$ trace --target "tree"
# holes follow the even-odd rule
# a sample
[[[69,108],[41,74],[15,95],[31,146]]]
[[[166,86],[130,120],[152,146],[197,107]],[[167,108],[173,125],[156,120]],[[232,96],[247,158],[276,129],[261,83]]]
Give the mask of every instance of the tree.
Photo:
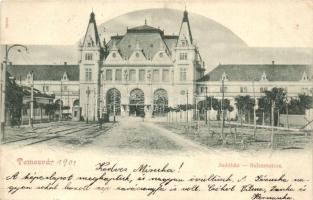
[[[313,108],[313,97],[304,94],[300,94],[299,93],[298,98],[291,98],[290,103],[289,101],[288,108],[289,114],[296,114],[301,115],[305,114],[305,110]]]
[[[238,110],[240,118],[241,123],[242,125],[242,120],[243,114],[245,117],[247,113],[248,116],[248,120],[250,121],[250,115],[252,111],[253,113],[253,109],[255,105],[255,100],[248,95],[244,96],[239,96],[235,97],[235,104]]]
[[[259,101],[259,109],[266,113],[271,113],[271,109],[275,104],[274,115],[274,124],[277,125],[279,115],[277,114],[280,113],[284,113],[286,110],[287,98],[286,91],[282,88],[277,88],[275,87],[271,89],[273,90],[267,91],[265,91],[265,96],[261,97]],[[270,116],[270,121],[272,124],[272,120]]]

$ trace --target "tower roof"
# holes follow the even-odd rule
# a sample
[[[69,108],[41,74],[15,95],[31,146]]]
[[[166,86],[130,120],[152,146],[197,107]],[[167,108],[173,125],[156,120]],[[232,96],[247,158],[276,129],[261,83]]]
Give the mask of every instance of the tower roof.
[[[91,46],[101,46],[100,39],[98,33],[95,17],[95,15],[93,11],[92,11],[90,15],[90,17],[86,32],[82,45],[86,47],[88,42],[92,42],[94,44]]]
[[[185,37],[190,40],[191,45],[193,42],[192,34],[191,31],[190,24],[188,16],[188,13],[186,9],[183,14],[183,18],[180,29],[179,36],[181,37]]]

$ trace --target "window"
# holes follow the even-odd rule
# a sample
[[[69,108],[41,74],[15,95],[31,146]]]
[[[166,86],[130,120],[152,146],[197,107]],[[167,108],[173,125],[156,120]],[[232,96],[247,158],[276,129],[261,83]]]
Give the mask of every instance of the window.
[[[179,59],[182,60],[187,60],[187,53],[185,52],[179,54]]]
[[[117,81],[121,81],[122,79],[122,70],[121,69],[117,69],[115,72],[115,80]]]
[[[261,93],[265,93],[263,92],[267,91],[267,87],[261,87],[260,90]]]
[[[309,94],[309,88],[301,88],[301,93],[304,94]]]
[[[134,55],[138,58],[139,57],[139,53],[138,52]]]
[[[185,81],[186,79],[186,75],[187,71],[186,68],[180,68],[180,81]]]
[[[201,87],[200,90],[201,93],[203,93],[207,91],[207,87]]]
[[[164,81],[168,82],[169,80],[169,70],[167,69],[163,69],[162,74],[162,81]]]
[[[139,69],[139,81],[145,81],[145,70],[141,69],[140,71]]]
[[[153,71],[152,78],[153,81],[159,81],[159,70],[158,69],[154,69]]]
[[[68,91],[68,86],[64,85],[63,86],[62,91]]]
[[[181,41],[183,42],[181,42],[183,47],[187,45],[186,44],[184,40]]]
[[[112,57],[115,58],[116,57],[116,53],[114,53],[116,52],[112,53]]]
[[[86,53],[85,56],[85,60],[92,60],[93,58],[93,54],[91,53]]]
[[[225,87],[220,87],[220,92],[222,93],[225,92],[223,93],[227,92],[227,87],[223,86]]]
[[[247,93],[247,87],[240,87],[240,93]]]
[[[136,70],[134,69],[130,69],[129,72],[129,80],[132,81],[136,81]]]
[[[159,54],[160,59],[161,58],[163,57],[163,53],[161,51]]]
[[[49,86],[44,85],[43,88],[44,93],[45,92],[49,92]]]
[[[90,68],[86,68],[85,71],[85,80],[87,81],[91,81],[92,79],[92,69]]]
[[[106,71],[106,80],[108,81],[112,81],[112,71],[113,70],[109,69],[107,70]]]

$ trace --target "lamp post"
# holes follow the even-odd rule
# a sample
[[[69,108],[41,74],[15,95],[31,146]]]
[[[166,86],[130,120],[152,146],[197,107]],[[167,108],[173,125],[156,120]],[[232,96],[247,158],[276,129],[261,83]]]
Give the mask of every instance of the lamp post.
[[[27,52],[28,50],[26,46],[19,44],[15,44],[8,46],[9,45],[5,45],[5,58],[4,65],[2,65],[1,70],[2,70],[1,83],[1,95],[0,93],[1,99],[1,106],[0,106],[2,109],[0,110],[1,116],[0,132],[2,133],[2,141],[4,138],[4,127],[6,122],[6,118],[5,113],[6,115],[5,109],[6,111],[5,105],[5,101],[6,101],[5,97],[6,93],[6,75],[7,67],[9,56],[10,51],[15,48],[18,47],[22,48]],[[18,52],[21,52],[20,48],[19,50],[18,48]]]
[[[34,81],[33,71],[31,74],[31,79],[29,83],[31,88],[31,95],[30,108],[30,112],[29,125],[32,129],[33,127],[33,117],[34,101],[34,83],[33,79]]]
[[[205,111],[205,123],[207,126],[208,122],[207,109],[207,101],[208,93],[207,89],[208,89],[206,85],[206,89],[205,102],[204,100],[205,104],[205,107],[204,105]]]
[[[188,125],[188,89],[186,92],[186,122]]]
[[[63,85],[62,80],[61,78],[60,87],[60,94],[59,109],[59,121],[63,120],[62,119],[62,89]]]
[[[113,92],[113,121],[115,124],[116,120],[116,90],[114,87]]]
[[[286,118],[287,128],[289,131],[289,107],[290,99],[287,94],[286,105]]]
[[[86,91],[87,97],[87,106],[86,111],[87,109],[86,118],[86,123],[88,123],[89,108],[89,97],[91,90],[90,92],[89,86]]]
[[[224,88],[224,78],[222,78],[222,94],[221,109],[222,118],[221,129],[221,138],[223,141],[224,143],[224,132],[223,134],[224,130],[224,91],[225,93]]]

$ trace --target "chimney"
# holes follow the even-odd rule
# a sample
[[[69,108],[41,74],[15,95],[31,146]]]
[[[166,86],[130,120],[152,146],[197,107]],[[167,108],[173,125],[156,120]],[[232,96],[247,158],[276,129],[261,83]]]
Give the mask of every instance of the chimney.
[[[272,65],[275,65],[275,61],[273,59],[272,61]]]

